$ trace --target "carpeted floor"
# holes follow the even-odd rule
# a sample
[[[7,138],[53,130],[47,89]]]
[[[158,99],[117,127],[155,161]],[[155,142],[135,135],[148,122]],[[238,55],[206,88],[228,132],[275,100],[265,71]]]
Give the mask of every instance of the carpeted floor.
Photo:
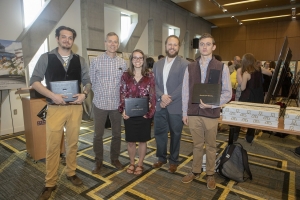
[[[98,176],[90,173],[93,164],[94,154],[92,147],[93,131],[93,121],[83,121],[79,139],[77,175],[84,181],[83,186],[77,187],[72,185],[66,178],[64,174],[65,166],[60,164],[59,172],[58,189],[53,192],[51,199],[61,200],[110,199],[128,200],[133,199],[157,199],[168,200],[187,199],[191,200],[210,199],[300,199],[300,158],[293,153],[294,148],[300,145],[300,141],[296,136],[290,135],[282,138],[264,133],[258,133],[252,146],[243,140],[244,135],[240,134],[239,141],[248,152],[250,166],[253,176],[253,180],[238,184],[224,179],[216,174],[217,189],[213,191],[207,190],[205,173],[201,174],[200,178],[187,184],[181,182],[182,177],[191,170],[192,158],[192,139],[187,127],[184,127],[182,135],[180,153],[180,164],[176,173],[172,174],[167,172],[168,164],[163,165],[162,169],[152,169],[151,164],[156,161],[156,144],[154,138],[148,142],[148,149],[144,164],[145,170],[141,176],[127,174],[125,170],[117,171],[110,163],[110,155],[111,130],[105,129],[104,166]],[[36,163],[26,154],[25,136],[21,134],[13,137],[0,137],[0,200],[29,200],[36,199],[44,186],[45,166],[45,160],[41,160]],[[228,145],[225,141],[228,136],[228,131],[221,131],[217,137],[218,154]],[[123,131],[122,136],[121,152],[120,161],[127,166],[129,161]]]

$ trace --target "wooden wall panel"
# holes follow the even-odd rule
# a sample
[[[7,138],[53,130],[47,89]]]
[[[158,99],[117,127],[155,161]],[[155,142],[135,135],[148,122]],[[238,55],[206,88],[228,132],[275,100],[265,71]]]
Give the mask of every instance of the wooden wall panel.
[[[284,40],[284,38],[278,38],[276,41],[275,53],[273,59],[271,60],[277,61],[279,56],[279,54],[283,46]]]
[[[285,21],[281,21],[283,22],[279,22],[278,25],[277,38],[286,37],[284,36],[291,37],[300,37],[300,21],[291,21],[289,22]]]
[[[291,38],[288,38],[288,45],[289,47],[292,51],[292,60],[300,60],[300,50],[299,52],[300,37],[295,37]],[[278,60],[279,54],[283,45],[284,39],[285,38],[278,38],[276,41],[276,50],[274,60]]]
[[[246,52],[254,54],[255,58],[258,60],[271,60],[274,58],[276,43],[276,39],[265,39],[263,40],[247,40],[246,43]]]
[[[216,28],[212,28],[214,29],[211,29],[211,34],[214,38],[216,43],[220,41],[220,33],[221,29]]]
[[[234,56],[238,56],[242,57],[246,52],[246,41],[244,40],[240,40],[242,41],[233,41],[229,42],[227,41],[218,43],[220,44],[219,49],[219,54],[222,58],[224,61],[228,61],[233,60]],[[218,46],[217,47],[218,49]]]
[[[240,26],[236,27],[232,27],[222,28],[220,32],[220,40],[223,41],[227,41],[242,40],[246,40],[246,36],[247,32],[246,26]]]
[[[262,39],[272,38],[276,38],[277,30],[277,22],[272,22],[274,23],[268,23],[256,24],[247,26],[247,40]]]
[[[212,29],[212,33],[217,38],[217,48],[215,53],[221,56],[224,61],[232,60],[233,56],[237,55],[241,56],[246,53],[253,53],[257,59],[262,60],[278,60],[279,52],[282,46],[285,36],[288,36],[289,42],[289,46],[293,53],[293,60],[300,60],[300,20],[296,21],[287,21],[267,23],[244,26],[225,28],[220,28]]]

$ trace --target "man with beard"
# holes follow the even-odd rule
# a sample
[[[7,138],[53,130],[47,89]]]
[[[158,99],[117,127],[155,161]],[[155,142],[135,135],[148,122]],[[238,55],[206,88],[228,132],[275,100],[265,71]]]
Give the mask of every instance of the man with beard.
[[[185,70],[189,62],[186,60],[178,56],[180,45],[180,41],[178,37],[174,35],[170,35],[165,42],[165,47],[166,57],[154,63],[155,85],[157,101],[156,106],[156,112],[154,118],[154,131],[157,147],[156,157],[158,157],[158,161],[151,166],[154,168],[159,168],[169,160],[169,172],[174,173],[177,169],[180,145],[181,134],[183,126],[182,120],[182,83]],[[167,158],[168,131],[170,134],[170,148],[169,150],[170,154]]]
[[[82,104],[86,98],[91,88],[91,84],[87,66],[83,58],[78,55],[73,53],[71,49],[73,45],[76,35],[76,31],[66,26],[61,26],[56,29],[55,35],[58,45],[58,47],[51,51],[42,55],[39,59],[36,65],[30,80],[30,85],[38,92],[47,97],[48,107],[46,122],[46,169],[45,186],[38,199],[49,199],[52,193],[56,188],[56,184],[58,177],[57,172],[59,165],[61,140],[64,132],[64,125],[66,128],[65,136],[66,140],[66,168],[65,172],[68,180],[70,180],[74,185],[78,186],[82,184],[82,182],[80,178],[76,176],[75,171],[77,166],[76,159],[78,138],[83,111]],[[67,81],[70,80],[78,80],[79,93],[72,96],[77,98],[75,101],[67,103],[63,100],[68,96],[53,93],[50,89],[50,82],[57,81]],[[42,82],[45,76],[46,87],[40,83]],[[83,92],[80,92],[81,82],[84,87]]]

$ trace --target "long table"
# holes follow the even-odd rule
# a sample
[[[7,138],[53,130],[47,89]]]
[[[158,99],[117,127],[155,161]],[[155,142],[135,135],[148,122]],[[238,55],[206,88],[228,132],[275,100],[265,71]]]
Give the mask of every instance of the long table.
[[[273,127],[263,126],[252,124],[244,123],[229,121],[223,121],[221,116],[218,120],[219,123],[224,124],[238,126],[244,127],[257,129],[270,131],[283,133],[296,135],[300,135],[300,131],[296,131],[285,129],[284,128],[284,120],[283,118],[279,118],[279,122],[278,127]]]

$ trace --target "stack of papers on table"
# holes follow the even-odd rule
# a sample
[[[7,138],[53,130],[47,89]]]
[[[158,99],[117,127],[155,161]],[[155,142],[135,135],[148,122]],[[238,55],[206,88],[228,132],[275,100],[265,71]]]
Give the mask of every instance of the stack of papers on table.
[[[264,126],[274,127],[278,127],[278,123],[280,107],[279,105],[260,104],[256,103],[240,102],[236,101],[232,101],[224,106],[222,110],[222,119],[225,121],[232,121],[236,122],[252,124]]]
[[[300,131],[300,108],[296,107],[287,107],[286,110],[284,118],[284,129],[292,130],[296,131]]]

